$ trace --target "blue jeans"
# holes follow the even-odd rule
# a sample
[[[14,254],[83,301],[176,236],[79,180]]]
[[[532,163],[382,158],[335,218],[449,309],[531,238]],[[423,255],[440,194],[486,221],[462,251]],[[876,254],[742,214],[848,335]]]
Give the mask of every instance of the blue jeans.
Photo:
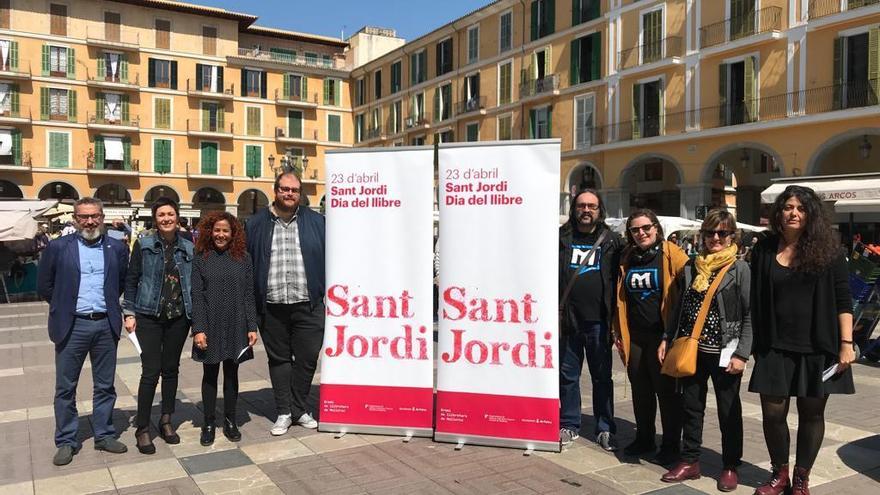
[[[114,385],[118,341],[115,337],[107,319],[95,321],[75,318],[73,327],[67,338],[56,346],[56,383],[54,405],[56,426],[55,437],[56,447],[70,445],[77,449],[81,446],[77,437],[79,420],[76,405],[76,389],[85,358],[89,355],[92,367],[93,389],[93,402],[92,423],[95,441],[99,441],[117,435],[111,418],[116,399],[116,393]]]
[[[560,427],[579,432],[581,425],[581,403],[580,380],[584,359],[586,357],[592,382],[592,403],[595,420],[594,434],[605,432],[617,433],[614,418],[612,372],[612,354],[606,322],[586,321],[579,323],[577,328],[563,335],[561,349],[560,384]]]

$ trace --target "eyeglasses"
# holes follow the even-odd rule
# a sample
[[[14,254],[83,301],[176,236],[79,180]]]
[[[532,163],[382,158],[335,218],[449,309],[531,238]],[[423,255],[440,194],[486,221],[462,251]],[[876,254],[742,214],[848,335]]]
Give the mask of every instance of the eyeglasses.
[[[296,194],[300,193],[300,188],[279,186],[277,189],[279,192],[286,193],[291,193]]]
[[[640,231],[645,234],[649,234],[654,227],[656,227],[654,223],[644,225],[640,226],[636,226],[628,228],[628,231],[633,235],[637,235]]]
[[[598,204],[590,203],[579,203],[574,206],[578,210],[583,210],[588,209],[592,211],[596,211],[600,209]]]
[[[701,234],[705,237],[709,238],[713,238],[717,235],[718,237],[723,239],[732,235],[736,232],[735,231],[721,230],[701,230]]]
[[[94,214],[75,214],[75,216],[78,220],[83,221],[90,220],[97,220],[101,219],[104,215],[103,213],[98,213]]]

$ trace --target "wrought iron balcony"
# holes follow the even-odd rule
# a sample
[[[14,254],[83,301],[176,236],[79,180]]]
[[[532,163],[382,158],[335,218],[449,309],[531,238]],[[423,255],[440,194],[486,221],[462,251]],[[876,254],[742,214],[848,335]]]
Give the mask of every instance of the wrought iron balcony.
[[[223,124],[223,123],[216,121],[203,122],[199,125],[195,125],[199,122],[197,118],[192,124],[188,118],[186,124],[186,130],[188,135],[220,138],[232,138],[234,134],[234,123]]]
[[[705,48],[720,45],[724,43],[738,40],[751,36],[769,32],[780,31],[782,24],[782,9],[778,7],[766,7],[759,10],[745,15],[728,18],[723,21],[703,26],[700,30],[700,47]]]
[[[312,93],[311,101],[308,97],[308,94],[299,93],[301,94],[291,93],[286,94],[280,89],[275,89],[275,98],[276,104],[298,107],[316,107],[319,103],[319,97],[317,92]]]
[[[87,69],[86,74],[88,86],[105,88],[119,90],[131,90],[136,91],[140,89],[139,78],[139,74],[135,73],[133,77],[123,78],[117,76],[115,77],[109,74],[103,77],[93,74]]]
[[[482,110],[486,107],[486,96],[480,96],[464,100],[458,103],[456,109],[456,114],[461,115]]]
[[[559,89],[559,78],[558,74],[552,74],[540,79],[534,79],[526,82],[520,85],[520,99],[552,92]]]
[[[842,4],[841,0],[811,0],[808,9],[808,15],[809,19],[816,19],[864,7],[875,5],[880,5],[880,0],[848,0]]]
[[[320,57],[308,57],[298,54],[295,55],[291,54],[274,52],[257,47],[251,48],[243,48],[239,47],[237,53],[237,57],[251,60],[289,65],[304,66],[318,68],[338,70],[348,70],[351,68],[346,66],[345,58],[339,54],[335,54],[330,60],[325,60]]]
[[[415,128],[425,128],[429,126],[431,121],[430,116],[426,114],[423,114],[417,117],[407,117],[404,122],[407,130]]]
[[[107,130],[121,132],[139,132],[139,115],[132,118],[125,119],[121,117],[102,115],[87,113],[87,127],[90,129]]]
[[[32,123],[32,115],[29,107],[23,107],[13,108],[11,104],[7,104],[4,106],[0,106],[0,123],[15,124],[28,124]]]
[[[623,70],[664,60],[682,56],[682,39],[679,37],[670,37],[647,43],[625,50],[621,50],[618,54],[618,65],[620,70]]]
[[[221,91],[211,91],[210,84],[200,88],[195,82],[190,79],[186,79],[186,91],[188,96],[212,98],[213,99],[226,99],[230,100],[234,98],[234,83],[230,84],[227,88],[222,88]]]

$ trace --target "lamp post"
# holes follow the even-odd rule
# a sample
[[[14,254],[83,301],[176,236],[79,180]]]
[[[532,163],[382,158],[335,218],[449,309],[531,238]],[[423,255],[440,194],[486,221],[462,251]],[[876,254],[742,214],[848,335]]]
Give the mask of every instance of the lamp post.
[[[275,159],[274,155],[270,154],[268,157],[268,159],[270,170],[272,170],[277,176],[277,172],[275,170],[274,165]]]

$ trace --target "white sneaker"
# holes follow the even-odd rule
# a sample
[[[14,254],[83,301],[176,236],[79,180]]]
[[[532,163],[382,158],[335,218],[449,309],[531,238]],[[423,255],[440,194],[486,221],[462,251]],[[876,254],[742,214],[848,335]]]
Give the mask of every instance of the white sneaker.
[[[306,412],[296,421],[301,426],[308,429],[316,429],[318,426],[318,422],[312,417],[310,413]]]
[[[276,421],[270,431],[271,435],[278,436],[286,434],[289,428],[292,424],[292,419],[291,414],[285,414],[283,415],[279,415]]]

